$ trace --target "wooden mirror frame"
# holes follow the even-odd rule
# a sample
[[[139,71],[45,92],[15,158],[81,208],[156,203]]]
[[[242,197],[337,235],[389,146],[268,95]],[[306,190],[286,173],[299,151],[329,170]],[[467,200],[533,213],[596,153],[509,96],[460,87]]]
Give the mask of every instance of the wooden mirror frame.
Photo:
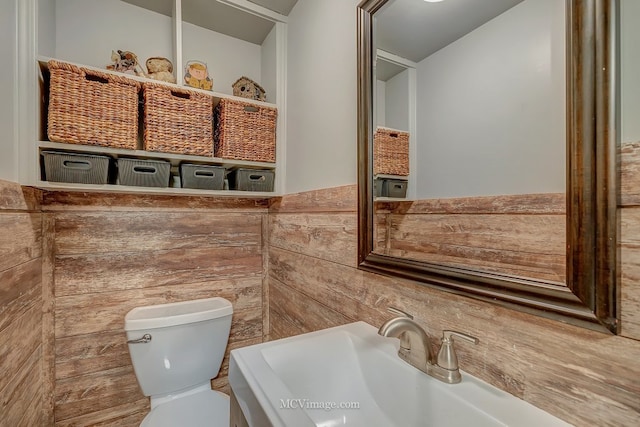
[[[515,279],[476,270],[454,267],[374,253],[373,144],[373,106],[374,14],[389,0],[363,0],[357,7],[358,76],[358,268],[375,273],[417,281],[427,286],[576,325],[604,332],[619,333],[619,293],[616,270],[618,228],[616,214],[619,181],[617,163],[617,61],[616,31],[618,7],[616,0],[567,0],[567,168],[566,287],[553,286],[533,280]]]

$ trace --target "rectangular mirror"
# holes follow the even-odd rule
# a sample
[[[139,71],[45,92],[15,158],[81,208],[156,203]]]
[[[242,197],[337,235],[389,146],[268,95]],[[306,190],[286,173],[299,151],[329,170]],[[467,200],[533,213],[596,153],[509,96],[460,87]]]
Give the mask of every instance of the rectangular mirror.
[[[617,2],[601,0],[490,0],[474,13],[466,0],[446,0],[435,4],[416,0],[367,0],[360,3],[358,19],[359,159],[359,268],[384,274],[416,280],[441,289],[598,330],[618,332],[618,292],[615,278],[617,174],[615,29]],[[409,133],[409,171],[381,169],[375,133],[381,128]],[[385,179],[406,183],[406,198],[376,197]],[[453,13],[451,22],[439,14]]]
[[[387,203],[376,203],[374,252],[381,254],[547,282],[550,286],[565,286],[566,174],[566,77],[565,53],[566,13],[564,2],[556,0],[525,1],[521,0],[457,0],[434,3],[412,0],[389,0],[374,16],[376,56],[374,65],[375,89],[374,179],[377,196],[388,196]],[[411,168],[399,162],[401,139],[385,138],[389,130],[391,135],[406,135],[410,141],[407,154]],[[411,201],[393,203],[398,197]],[[404,182],[407,188],[392,189]]]

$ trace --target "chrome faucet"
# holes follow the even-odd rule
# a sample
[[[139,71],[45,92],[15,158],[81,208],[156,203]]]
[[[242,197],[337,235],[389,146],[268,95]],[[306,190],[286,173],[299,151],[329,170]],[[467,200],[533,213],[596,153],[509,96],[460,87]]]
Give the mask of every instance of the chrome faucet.
[[[459,383],[461,379],[457,358],[454,346],[454,336],[478,345],[479,340],[472,336],[459,332],[448,330],[443,331],[442,343],[437,358],[434,354],[430,339],[422,327],[414,321],[412,315],[391,307],[389,311],[401,315],[385,322],[379,329],[378,333],[382,336],[400,338],[400,347],[398,354],[401,359],[425,373],[441,381],[451,384]],[[419,338],[424,348],[424,357],[418,358],[413,356],[411,352],[411,344],[407,333],[413,333]]]

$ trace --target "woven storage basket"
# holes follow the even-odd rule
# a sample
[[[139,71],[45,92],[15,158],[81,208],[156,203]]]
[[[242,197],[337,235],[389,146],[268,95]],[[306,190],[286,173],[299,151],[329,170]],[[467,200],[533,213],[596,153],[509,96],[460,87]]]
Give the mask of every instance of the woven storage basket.
[[[276,129],[277,109],[273,107],[264,106],[232,99],[221,99],[214,112],[214,132],[215,156],[221,158],[267,162],[275,162]]]
[[[143,83],[144,103],[144,128],[143,149],[150,151],[213,157],[213,133],[212,126],[213,100],[212,96],[195,91],[167,86],[162,84]]]
[[[136,149],[138,138],[138,93],[141,85],[136,81],[128,78],[76,66],[51,59],[48,63],[50,74],[48,117],[48,137],[50,141],[76,144],[95,145],[115,148]]]
[[[409,175],[409,133],[387,128],[377,127],[374,137],[374,174],[384,174],[404,176]]]

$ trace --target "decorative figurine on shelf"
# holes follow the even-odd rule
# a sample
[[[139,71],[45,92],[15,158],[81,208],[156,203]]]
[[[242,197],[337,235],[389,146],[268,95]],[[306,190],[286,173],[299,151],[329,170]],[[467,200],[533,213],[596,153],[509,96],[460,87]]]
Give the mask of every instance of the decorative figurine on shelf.
[[[208,75],[207,65],[205,63],[198,61],[190,61],[186,63],[185,72],[185,77],[184,75],[185,84],[192,87],[208,90],[212,90],[213,86],[213,81]]]
[[[127,51],[117,50],[112,52],[111,56],[112,64],[105,67],[109,70],[112,70],[128,74],[131,74],[145,77],[145,74],[138,62],[137,56],[133,52]]]
[[[166,58],[160,57],[154,57],[146,59],[147,74],[149,78],[161,81],[172,83],[177,83],[173,74],[173,66],[170,60]]]
[[[262,101],[266,101],[266,94],[264,89],[258,84],[254,81],[247,77],[243,76],[232,85],[233,91],[233,95],[236,96]]]

